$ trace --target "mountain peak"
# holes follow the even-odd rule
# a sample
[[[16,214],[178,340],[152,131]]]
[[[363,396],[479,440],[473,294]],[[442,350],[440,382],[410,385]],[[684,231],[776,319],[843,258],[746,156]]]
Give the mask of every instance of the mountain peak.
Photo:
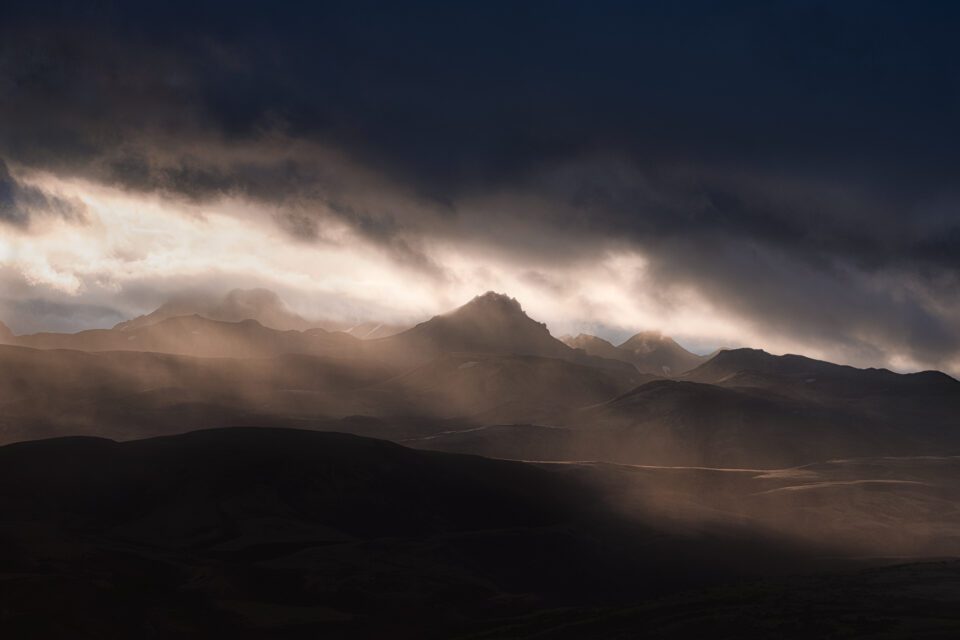
[[[676,344],[672,338],[663,335],[660,331],[650,330],[636,333],[618,347],[639,353],[645,353],[665,345],[672,345]]]
[[[603,339],[591,334],[580,333],[576,337],[568,336],[564,336],[561,340],[568,346],[574,349],[581,349],[587,354],[626,362],[627,360],[621,352],[611,343]]]
[[[463,327],[471,327],[475,330],[499,332],[532,331],[549,336],[546,325],[530,318],[516,299],[501,293],[489,291],[475,297],[464,305],[447,314],[434,318],[456,323]]]
[[[437,316],[393,338],[394,344],[405,344],[414,351],[428,353],[436,351],[455,352],[483,352],[560,357],[572,355],[572,350],[550,334],[545,324],[533,320],[525,313],[517,300],[509,296],[491,291],[475,297],[467,303],[451,312]]]
[[[11,339],[15,337],[11,329],[4,323],[0,321],[0,343],[4,342]]]
[[[567,338],[563,341],[570,347],[583,350],[588,354],[630,363],[639,371],[656,375],[679,375],[701,364],[707,359],[686,350],[671,338],[662,334],[658,331],[644,331],[636,334],[617,347],[604,339],[588,334],[581,334],[574,338]]]
[[[454,314],[466,312],[482,311],[487,313],[492,312],[497,312],[509,315],[510,314],[526,315],[520,304],[516,299],[506,295],[492,291],[489,291],[483,294],[478,295],[470,301],[453,312]]]

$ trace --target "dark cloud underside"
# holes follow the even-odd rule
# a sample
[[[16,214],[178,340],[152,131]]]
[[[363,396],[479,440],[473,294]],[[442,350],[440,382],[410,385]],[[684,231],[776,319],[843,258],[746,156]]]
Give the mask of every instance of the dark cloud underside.
[[[960,9],[946,2],[700,2],[665,3],[575,2],[511,3],[314,3],[307,7],[248,2],[96,3],[5,3],[0,31],[0,155],[19,166],[90,178],[135,192],[155,192],[199,202],[230,194],[275,207],[277,220],[295,237],[321,240],[323,219],[335,219],[436,279],[444,273],[423,248],[433,239],[490,246],[520,266],[588,258],[612,245],[635,247],[647,256],[663,287],[696,285],[718,306],[772,330],[820,345],[852,345],[866,353],[902,352],[935,366],[960,352],[960,311],[953,300],[960,275],[960,195],[956,186],[959,163]],[[0,172],[0,217],[16,226],[26,224],[23,203],[43,197],[19,186]]]

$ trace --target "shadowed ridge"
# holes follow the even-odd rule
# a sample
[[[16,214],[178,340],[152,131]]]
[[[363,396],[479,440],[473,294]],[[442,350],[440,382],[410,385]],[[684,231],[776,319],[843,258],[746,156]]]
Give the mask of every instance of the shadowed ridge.
[[[821,377],[834,381],[856,381],[873,385],[884,383],[901,387],[927,386],[933,388],[945,388],[960,384],[953,377],[938,371],[927,371],[903,374],[880,368],[861,369],[847,365],[841,365],[794,354],[774,355],[759,349],[742,348],[722,351],[707,362],[686,374],[683,379],[716,384],[741,379],[754,378],[758,375],[770,378],[793,379],[802,378],[806,384],[818,383]]]

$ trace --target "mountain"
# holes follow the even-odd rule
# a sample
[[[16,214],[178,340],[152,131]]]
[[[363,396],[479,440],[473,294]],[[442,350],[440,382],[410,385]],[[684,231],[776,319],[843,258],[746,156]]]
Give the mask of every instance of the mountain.
[[[19,336],[12,340],[11,344],[40,349],[74,349],[88,351],[151,351],[209,357],[268,357],[288,353],[306,353],[345,356],[354,354],[359,341],[345,334],[316,328],[305,331],[280,331],[266,327],[255,320],[236,322],[215,321],[198,315],[177,316],[142,325],[131,325],[121,329],[84,331],[73,334],[43,333]]]
[[[519,302],[513,298],[493,292],[487,292],[449,313],[437,316],[383,342],[387,344],[408,344],[422,351],[435,353],[448,352],[503,353],[521,355],[535,355],[547,357],[560,357],[569,356],[572,350],[550,334],[545,324],[534,321],[524,312]]]
[[[214,320],[225,322],[241,322],[245,320],[254,320],[266,327],[282,331],[291,330],[302,331],[317,327],[319,323],[309,321],[289,310],[277,293],[266,289],[234,289],[217,301],[194,296],[179,297],[167,302],[151,313],[116,325],[115,329],[123,331],[139,329],[173,317],[195,315]]]
[[[15,336],[10,328],[4,323],[0,321],[0,344],[9,343],[14,340]]]
[[[639,371],[656,375],[676,376],[684,373],[698,366],[708,360],[709,356],[702,356],[689,352],[672,339],[657,332],[642,332],[633,336],[619,346],[615,346],[611,343],[596,336],[582,333],[575,337],[565,337],[564,342],[570,347],[583,350],[590,355],[627,362],[634,365]]]
[[[905,432],[917,437],[948,437],[954,435],[957,417],[960,413],[960,382],[942,372],[930,371],[902,374],[883,369],[860,369],[790,354],[778,356],[754,349],[737,349],[718,353],[713,359],[685,375],[683,379],[733,389],[754,389],[859,415],[873,422],[896,424]]]
[[[649,381],[613,399],[558,416],[544,428],[529,424],[489,425],[481,429],[440,434],[415,445],[431,449],[540,460],[600,460],[637,464],[754,468],[778,468],[838,458],[887,455],[939,455],[960,451],[960,432],[955,428],[960,410],[960,382],[938,372],[899,374],[884,370],[852,368],[795,356],[773,356],[757,350],[723,351],[708,362],[679,379]]]
[[[683,379],[697,382],[730,386],[753,386],[778,389],[792,394],[803,394],[809,391],[837,396],[875,395],[924,392],[934,394],[960,392],[960,382],[940,371],[924,371],[915,373],[901,374],[884,369],[860,369],[792,354],[777,356],[758,349],[723,350],[707,362],[686,374]]]
[[[607,503],[598,487],[562,465],[551,467],[417,451],[377,440],[293,429],[224,429],[121,443],[95,438],[54,439],[0,447],[0,580],[4,586],[0,631],[7,637],[228,637],[455,638],[511,618],[563,607],[613,606],[748,576],[790,572],[811,566],[813,552],[735,527],[700,527],[693,531],[637,511],[628,516]]]
[[[750,349],[725,350],[686,374],[669,379],[638,372],[633,365],[572,348],[553,338],[545,326],[529,318],[516,300],[490,292],[453,311],[389,338],[365,340],[323,330],[277,331],[252,320],[232,324],[196,316],[178,316],[137,328],[12,337],[13,347],[0,348],[0,442],[36,437],[93,433],[126,438],[177,432],[197,427],[248,424],[354,429],[425,448],[515,458],[760,468],[804,464],[840,457],[891,455],[936,455],[960,449],[956,418],[960,413],[960,382],[938,372],[899,374],[884,370],[853,368],[791,355],[777,356]],[[61,351],[40,353],[31,349],[98,352],[97,359]],[[368,424],[337,422],[353,416],[375,421]]]
[[[621,351],[628,352],[630,360],[639,370],[657,374],[674,375],[679,375],[705,362],[709,357],[694,354],[683,348],[671,338],[663,335],[658,332],[642,332],[633,336],[616,348]]]
[[[576,336],[564,336],[560,338],[565,344],[572,348],[582,350],[590,355],[617,360],[628,361],[625,353],[621,351],[611,343],[599,337],[588,334],[581,333]]]
[[[486,292],[450,313],[437,316],[402,333],[369,343],[386,354],[411,361],[424,361],[445,353],[477,353],[532,356],[561,359],[591,366],[623,371],[631,370],[619,362],[590,355],[571,348],[552,336],[545,325],[530,318],[516,299],[494,292]]]

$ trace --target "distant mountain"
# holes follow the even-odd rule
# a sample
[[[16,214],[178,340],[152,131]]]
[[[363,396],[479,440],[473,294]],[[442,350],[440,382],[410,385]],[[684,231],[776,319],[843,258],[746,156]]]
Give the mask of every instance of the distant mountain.
[[[628,370],[620,362],[590,355],[570,347],[552,336],[545,325],[530,318],[516,299],[494,292],[486,292],[450,313],[437,316],[402,333],[370,343],[394,356],[423,361],[444,353],[478,353],[535,356],[561,359],[586,365],[624,371]]]
[[[90,330],[73,334],[43,333],[19,336],[9,342],[16,345],[41,349],[74,349],[86,351],[150,351],[208,357],[262,358],[288,353],[302,353],[344,356],[354,354],[358,340],[343,333],[333,333],[317,328],[304,331],[280,331],[264,326],[254,319],[237,322],[216,321],[198,315],[170,317],[154,322],[110,330]]]
[[[723,350],[707,362],[683,376],[685,380],[729,387],[753,387],[767,389],[792,397],[827,397],[847,401],[862,399],[881,401],[892,396],[919,395],[931,398],[944,398],[955,397],[960,401],[960,382],[948,375],[938,371],[929,371],[901,374],[884,369],[861,369],[791,354],[777,356],[758,349]]]
[[[648,370],[653,373],[661,373],[669,375],[679,375],[705,362],[709,357],[691,353],[682,347],[671,338],[663,335],[658,332],[640,332],[618,346],[619,350],[628,352],[633,363],[641,370]],[[655,371],[658,366],[661,371]]]
[[[838,458],[878,455],[937,455],[960,451],[960,433],[955,429],[960,411],[960,382],[940,372],[901,374],[879,369],[858,369],[796,356],[775,356],[758,350],[742,349],[720,352],[708,362],[679,379],[651,381],[604,403],[569,413],[554,423],[563,429],[541,429],[520,425],[446,434],[433,438],[423,446],[448,451],[469,451],[497,457],[576,460],[595,459],[627,463],[752,468],[782,467]]]
[[[115,329],[123,331],[139,329],[173,317],[193,315],[224,322],[240,322],[246,320],[255,320],[264,326],[278,330],[293,330],[302,331],[320,326],[321,323],[309,321],[289,310],[277,293],[266,289],[233,289],[220,299],[212,300],[194,296],[176,298],[166,303],[151,313],[116,325]]]
[[[0,321],[0,344],[8,343],[13,340],[15,336],[10,328],[4,323]]]
[[[626,354],[611,343],[599,337],[582,333],[576,336],[562,336],[560,339],[571,348],[580,349],[590,355],[612,359],[626,361]]]
[[[706,362],[710,356],[702,356],[689,352],[672,339],[657,332],[639,332],[617,347],[609,342],[593,335],[581,334],[575,337],[565,337],[564,342],[570,347],[583,350],[591,355],[632,363],[639,371],[659,375],[674,376],[682,374]]]

